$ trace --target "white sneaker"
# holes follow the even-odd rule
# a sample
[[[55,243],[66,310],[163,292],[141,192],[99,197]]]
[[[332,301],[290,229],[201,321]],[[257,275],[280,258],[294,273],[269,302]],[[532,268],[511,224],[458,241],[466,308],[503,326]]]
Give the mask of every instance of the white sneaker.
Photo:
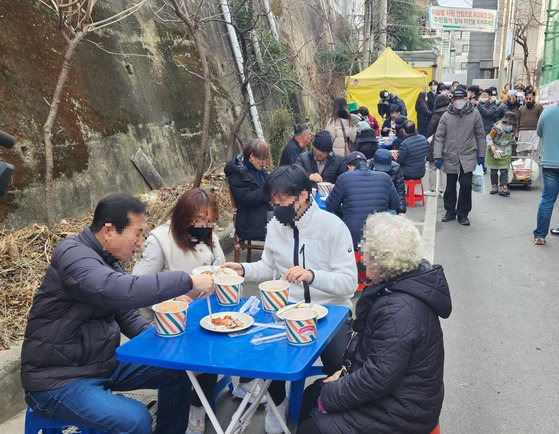
[[[440,191],[439,194],[440,197],[444,197],[444,191]]]
[[[206,412],[203,406],[198,407],[191,405],[190,408],[188,426],[185,434],[203,434],[205,430],[205,422]]]
[[[245,383],[238,383],[235,387],[232,393],[233,396],[238,398],[243,399],[250,390],[255,380]],[[253,397],[259,393],[261,388],[260,386],[257,386],[255,391],[249,402],[251,405],[254,401]],[[265,396],[260,404],[267,404],[267,400]]]
[[[436,196],[436,192],[432,190],[426,190],[424,193],[425,196],[433,197]]]
[[[274,412],[271,409],[269,405],[266,407],[265,422],[265,430],[266,434],[281,434],[284,432],[282,427]],[[288,400],[286,397],[284,400],[277,408],[281,416],[285,417]]]

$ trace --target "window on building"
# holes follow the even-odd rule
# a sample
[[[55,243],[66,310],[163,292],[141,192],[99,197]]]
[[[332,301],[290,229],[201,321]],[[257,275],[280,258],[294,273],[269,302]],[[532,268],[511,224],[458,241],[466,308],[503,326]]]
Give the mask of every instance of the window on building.
[[[462,62],[461,65],[461,70],[466,70],[468,69],[467,66],[468,65],[467,62]]]
[[[462,47],[462,52],[464,53],[468,53],[469,51],[469,44],[463,44]]]

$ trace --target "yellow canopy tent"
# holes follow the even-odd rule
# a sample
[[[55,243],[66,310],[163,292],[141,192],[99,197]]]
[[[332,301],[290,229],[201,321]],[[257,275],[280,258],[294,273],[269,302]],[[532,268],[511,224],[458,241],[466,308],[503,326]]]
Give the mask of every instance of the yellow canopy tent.
[[[397,95],[405,102],[408,113],[408,118],[417,123],[417,114],[415,110],[415,104],[419,93],[425,89],[427,82],[426,76],[415,70],[405,62],[390,48],[386,48],[372,65],[355,75],[346,78],[347,102],[355,102],[360,106],[366,106],[380,123],[381,120],[377,110],[377,105],[380,99],[379,95],[382,90],[386,90]]]

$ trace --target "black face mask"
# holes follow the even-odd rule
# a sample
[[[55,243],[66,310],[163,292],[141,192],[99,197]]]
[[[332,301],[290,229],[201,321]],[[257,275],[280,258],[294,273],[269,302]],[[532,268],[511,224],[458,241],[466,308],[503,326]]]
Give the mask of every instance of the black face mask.
[[[291,205],[281,206],[279,205],[273,206],[273,214],[278,221],[283,224],[287,226],[291,225],[294,221],[296,213],[292,203]]]
[[[212,234],[212,228],[210,227],[188,227],[188,232],[192,239],[198,243],[203,243],[206,238]]]
[[[533,102],[530,102],[526,103],[527,108],[531,108],[530,109],[534,107],[534,103]]]

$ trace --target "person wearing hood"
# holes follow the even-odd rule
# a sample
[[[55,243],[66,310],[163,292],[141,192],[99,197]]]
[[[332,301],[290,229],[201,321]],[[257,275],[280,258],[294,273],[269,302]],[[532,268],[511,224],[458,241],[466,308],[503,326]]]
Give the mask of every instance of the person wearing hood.
[[[392,106],[395,105],[399,108],[399,111],[402,115],[407,116],[407,109],[405,104],[403,100],[399,98],[396,94],[390,93],[386,90],[380,91],[380,100],[377,105],[377,109],[380,116],[384,118],[388,118]]]
[[[342,219],[351,232],[354,248],[357,248],[362,236],[363,227],[367,216],[373,213],[392,210],[396,213],[399,208],[399,195],[390,177],[385,173],[378,171],[371,171],[367,164],[366,156],[360,152],[353,152],[344,160],[348,170],[340,176],[326,201],[326,207],[330,212],[341,213]]]
[[[514,133],[516,122],[516,115],[512,112],[507,112],[501,121],[498,121],[487,136],[486,139],[487,144],[486,159],[487,166],[490,170],[490,175],[492,187],[489,194],[493,195],[498,194],[505,197],[510,196],[510,191],[507,186],[508,182],[508,170],[511,164],[511,158],[513,147],[515,143]]]
[[[349,310],[353,308],[351,299],[357,287],[357,270],[351,234],[346,225],[335,214],[322,210],[312,198],[312,184],[306,172],[298,165],[280,166],[270,176],[266,186],[267,194],[273,207],[274,216],[268,225],[266,240],[261,260],[253,263],[227,263],[223,266],[233,269],[247,281],[260,282],[273,279],[276,275],[290,282],[289,295],[289,303],[304,301],[326,305],[346,306]],[[352,335],[349,318],[322,352],[323,371],[327,375],[332,375],[341,365],[343,353]],[[273,381],[268,391],[283,418],[287,406],[285,383],[281,381]],[[283,433],[282,428],[273,411],[268,406],[265,419],[265,432],[270,434]]]
[[[434,162],[434,138],[438,125],[443,114],[448,111],[449,100],[446,95],[440,95],[436,97],[433,114],[430,121],[427,134],[429,145],[426,159],[428,163],[428,177],[429,187],[425,194],[427,196],[434,196],[438,193],[442,197],[446,187],[446,174],[441,167],[440,171],[438,191],[437,193],[436,178],[436,171],[438,170]]]
[[[443,269],[440,265],[432,265],[422,258],[421,237],[412,220],[384,213],[370,215],[366,222],[362,244],[363,260],[372,285],[365,288],[357,302],[353,329],[355,333],[344,355],[342,367],[334,375],[314,383],[305,390],[297,434],[397,433],[429,433],[437,426],[444,398],[444,340],[439,318],[448,318],[452,310],[450,291]]]
[[[345,171],[344,158],[333,153],[333,144],[332,137],[328,131],[321,131],[314,136],[312,143],[312,149],[299,155],[295,163],[302,166],[308,175],[315,189],[318,182],[324,182],[335,183],[339,175]]]
[[[344,158],[351,152],[356,136],[356,129],[351,119],[350,114],[347,109],[347,103],[345,98],[340,97],[335,99],[331,116],[324,129],[331,134],[333,142],[333,152],[338,155]]]
[[[496,97],[492,96],[492,92],[490,89],[482,90],[479,100],[473,101],[472,102],[479,112],[482,118],[484,129],[486,136],[490,132],[493,126],[496,115],[497,110]]]
[[[473,104],[467,101],[465,89],[458,87],[453,93],[452,103],[448,106],[448,111],[442,115],[435,136],[434,155],[435,165],[439,170],[442,166],[447,175],[447,184],[443,198],[446,214],[442,219],[444,223],[458,218],[458,223],[468,227],[470,223],[468,216],[472,207],[472,174],[478,164],[483,166],[485,158],[486,144],[482,118],[479,111],[475,110]],[[457,198],[456,183],[460,183],[460,191]]]
[[[527,91],[525,95],[525,105],[518,110],[517,119],[517,128],[518,142],[516,151],[520,155],[527,155],[531,151],[537,150],[540,144],[540,140],[536,132],[537,124],[542,112],[544,108],[541,104],[535,103],[535,95],[531,92]]]
[[[378,149],[375,153],[373,158],[369,162],[369,169],[383,172],[389,175],[399,195],[399,207],[396,214],[405,214],[407,210],[406,197],[406,189],[403,172],[399,164],[393,160],[391,151],[385,149]]]
[[[269,204],[264,192],[264,185],[268,175],[265,167],[271,154],[268,144],[258,139],[251,139],[243,145],[243,153],[236,156],[226,165],[224,170],[235,205],[236,211],[234,222],[236,236],[242,241],[263,240],[266,234],[266,226],[268,219]]]

